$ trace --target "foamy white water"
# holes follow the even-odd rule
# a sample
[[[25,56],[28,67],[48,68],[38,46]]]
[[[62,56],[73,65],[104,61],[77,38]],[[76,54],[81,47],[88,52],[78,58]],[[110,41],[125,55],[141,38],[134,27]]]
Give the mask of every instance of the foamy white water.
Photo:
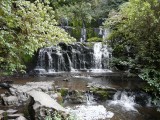
[[[134,100],[135,100],[135,96],[129,96],[128,97],[127,92],[123,91],[124,92],[118,91],[119,92],[115,93],[114,98],[114,100],[109,102],[109,105],[113,105],[117,106],[117,105],[121,106],[124,110],[129,111],[134,111],[138,112],[136,108],[134,107],[137,105]]]
[[[114,115],[115,114],[110,111],[107,111],[105,107],[101,105],[94,106],[90,106],[80,105],[81,106],[76,106],[74,109],[68,108],[69,112],[73,115],[75,115],[77,119],[75,120],[103,120],[108,118],[109,119],[113,117]]]

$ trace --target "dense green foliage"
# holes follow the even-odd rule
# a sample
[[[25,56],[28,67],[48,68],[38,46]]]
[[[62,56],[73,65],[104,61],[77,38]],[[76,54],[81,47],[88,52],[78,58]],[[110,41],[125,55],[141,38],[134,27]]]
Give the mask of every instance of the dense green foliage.
[[[77,39],[79,39],[81,36],[81,28],[84,27],[86,28],[87,32],[87,39],[89,39],[93,37],[98,37],[96,38],[101,39],[101,37],[96,34],[94,30],[94,28],[100,28],[98,27],[102,25],[102,23],[108,16],[109,11],[113,9],[118,9],[118,6],[124,2],[129,0],[59,0],[61,1],[55,0],[56,1],[50,0],[53,3],[50,5],[54,7],[52,8],[56,8],[55,10],[56,14],[56,18],[60,26],[70,26],[73,28],[71,32],[69,33]]]
[[[59,19],[59,23],[63,22],[60,20],[67,19],[69,22],[69,24],[75,27],[81,26],[92,27],[99,27],[99,26],[104,19],[105,18],[107,17],[110,10],[114,9],[118,9],[118,6],[124,2],[129,0],[72,0],[72,2],[68,2],[68,3],[64,5],[63,3],[62,7],[58,6],[56,10],[57,16],[58,21]],[[67,0],[65,2],[69,1],[71,0]]]
[[[129,0],[129,2],[123,4],[120,8],[119,12],[115,11],[110,12],[109,17],[105,23],[106,27],[111,29],[111,33],[109,37],[109,42],[113,49],[113,53],[115,57],[119,59],[118,61],[121,61],[121,65],[125,66],[131,70],[135,72],[138,72],[140,77],[148,82],[151,87],[152,93],[154,90],[154,95],[159,98],[160,92],[160,48],[160,14],[160,2],[157,0]]]
[[[8,73],[23,71],[25,67],[25,63],[29,61],[29,60],[37,49],[45,46],[49,46],[61,42],[70,42],[74,41],[74,39],[68,35],[65,31],[57,26],[57,23],[54,17],[54,12],[51,7],[50,7],[46,4],[36,1],[32,3],[28,1],[22,0],[13,1],[9,0],[1,0],[0,3],[1,3],[0,12],[1,17],[0,18],[0,69]]]

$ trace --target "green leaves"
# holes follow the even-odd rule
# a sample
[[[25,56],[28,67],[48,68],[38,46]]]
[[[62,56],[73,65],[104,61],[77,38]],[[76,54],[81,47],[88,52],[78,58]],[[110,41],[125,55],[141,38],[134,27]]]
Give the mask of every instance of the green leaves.
[[[0,21],[2,21],[0,24],[0,36],[0,59],[1,57],[0,67],[3,71],[14,72],[20,72],[18,71],[24,72],[25,66],[24,66],[33,55],[35,51],[39,48],[56,44],[59,42],[64,42],[69,43],[73,41],[75,41],[75,39],[69,36],[64,30],[57,26],[57,23],[54,16],[54,12],[51,7],[50,8],[47,4],[49,3],[42,3],[37,1],[33,3],[23,0],[17,0],[12,2],[11,0],[7,0],[10,4],[4,0],[2,0],[3,9],[0,9],[4,11],[3,12],[2,17],[0,17]],[[9,7],[10,11],[6,11]]]
[[[141,78],[146,81],[147,81],[147,82],[152,88],[153,89],[150,88],[145,90],[149,91],[153,90],[152,91],[157,98],[160,94],[160,72],[153,69],[143,69],[141,74],[138,76]]]
[[[84,21],[85,23],[90,22],[91,22],[92,17],[91,15],[92,7],[91,9],[91,4],[89,2],[85,3],[86,2],[81,2],[81,3],[68,6],[64,6],[59,8],[59,9],[56,10],[57,16],[59,20],[66,18],[67,19],[70,21],[72,21],[73,26],[79,27],[76,25],[78,24],[73,24],[77,22],[78,22],[79,26],[82,26]]]

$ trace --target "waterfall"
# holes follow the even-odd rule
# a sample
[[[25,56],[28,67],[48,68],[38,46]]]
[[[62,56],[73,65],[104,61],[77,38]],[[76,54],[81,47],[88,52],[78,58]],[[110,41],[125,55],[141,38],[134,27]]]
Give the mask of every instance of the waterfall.
[[[103,29],[103,32],[102,39],[105,40],[109,32],[109,30],[107,29]]]
[[[34,70],[38,73],[42,74],[47,73],[52,73],[56,72],[69,71],[73,72],[82,71],[101,72],[107,70],[109,67],[109,63],[111,54],[107,45],[102,45],[101,41],[93,44],[93,46],[89,46],[86,44],[77,43],[68,45],[64,43],[58,44],[60,45],[50,47],[42,48],[39,51],[38,57],[37,64]]]

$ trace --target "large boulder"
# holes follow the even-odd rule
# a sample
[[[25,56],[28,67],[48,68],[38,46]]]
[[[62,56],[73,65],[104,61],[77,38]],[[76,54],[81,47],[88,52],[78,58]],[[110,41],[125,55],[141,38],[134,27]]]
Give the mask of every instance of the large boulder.
[[[58,111],[62,111],[65,112],[65,108],[63,108],[60,104],[55,101],[57,100],[55,100],[49,96],[49,95],[45,93],[40,91],[33,90],[28,92],[27,92],[32,98],[33,96],[34,101],[37,102],[42,106],[49,107],[47,108],[52,108]]]
[[[46,118],[46,116],[51,116],[53,117],[55,113],[56,112],[63,113],[61,112],[65,113],[66,112],[65,108],[64,108],[52,98],[47,94],[43,92],[34,90],[27,92],[31,97],[31,99],[30,103],[28,107],[28,109],[30,113],[29,113],[31,117],[32,120],[38,119],[45,120]]]

